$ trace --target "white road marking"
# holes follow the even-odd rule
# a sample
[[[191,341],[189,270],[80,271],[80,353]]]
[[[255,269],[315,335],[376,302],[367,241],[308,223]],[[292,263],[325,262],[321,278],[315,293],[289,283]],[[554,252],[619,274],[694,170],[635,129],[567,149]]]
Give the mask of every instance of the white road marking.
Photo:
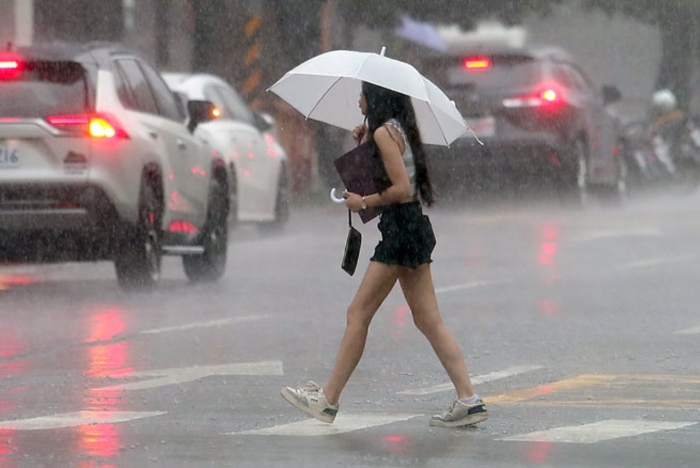
[[[465,284],[449,286],[435,289],[436,294],[474,288],[487,285],[496,284],[503,281],[477,281],[475,282],[465,283]]]
[[[355,414],[339,413],[333,424],[327,424],[314,419],[310,419],[299,422],[270,427],[263,429],[228,433],[227,435],[263,435],[286,436],[322,436],[338,434],[350,432],[408,420],[421,415],[413,414],[390,414],[392,413]]]
[[[0,430],[37,430],[54,429],[94,424],[116,423],[163,415],[166,412],[142,411],[82,411],[78,412],[58,414],[50,416],[21,419],[9,421],[0,421]]]
[[[262,362],[225,364],[166,369],[149,371],[137,372],[124,376],[128,378],[149,378],[146,380],[114,385],[100,388],[97,390],[139,390],[189,382],[214,375],[284,375],[281,361],[264,361]]]
[[[696,424],[695,422],[652,421],[634,420],[608,420],[600,422],[576,426],[569,426],[534,432],[517,436],[498,439],[505,441],[521,441],[567,443],[592,443],[624,437],[629,437],[649,433],[672,430]]]
[[[676,331],[675,334],[681,334],[685,335],[696,334],[700,334],[700,326],[697,326],[697,327]]]
[[[533,365],[529,366],[514,366],[501,371],[498,371],[479,376],[472,377],[471,380],[474,385],[497,380],[536,370],[543,368],[541,365]],[[452,382],[438,385],[416,389],[397,392],[397,394],[412,395],[426,395],[430,394],[454,389]]]
[[[236,323],[255,321],[267,318],[269,316],[245,316],[243,317],[235,317],[205,322],[199,322],[175,326],[140,331],[139,334],[155,334],[175,331],[179,331],[197,328],[205,328],[226,325]]]
[[[661,230],[654,228],[643,228],[632,230],[628,229],[622,230],[600,230],[587,232],[570,240],[573,242],[585,242],[603,239],[626,237],[659,237],[664,235]]]
[[[695,260],[698,257],[694,255],[683,255],[685,256],[666,257],[658,258],[654,258],[632,262],[622,265],[621,268],[625,268],[629,269],[634,268],[641,268],[665,264],[668,263],[672,263]]]

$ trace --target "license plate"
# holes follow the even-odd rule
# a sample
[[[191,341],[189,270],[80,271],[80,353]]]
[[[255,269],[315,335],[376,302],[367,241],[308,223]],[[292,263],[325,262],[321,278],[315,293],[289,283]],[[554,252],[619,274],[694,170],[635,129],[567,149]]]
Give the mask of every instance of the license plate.
[[[0,141],[0,169],[13,168],[19,167],[19,149],[11,147],[4,143]]]
[[[465,119],[468,125],[477,137],[491,137],[495,136],[496,132],[496,119],[492,115],[487,117]]]

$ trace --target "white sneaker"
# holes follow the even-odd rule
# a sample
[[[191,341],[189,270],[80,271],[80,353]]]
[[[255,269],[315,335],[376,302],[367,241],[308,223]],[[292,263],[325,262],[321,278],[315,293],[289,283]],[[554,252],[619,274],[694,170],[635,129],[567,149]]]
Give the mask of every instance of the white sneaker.
[[[281,396],[287,401],[298,409],[315,418],[323,422],[329,423],[333,423],[339,408],[338,404],[334,405],[330,405],[325,397],[323,389],[318,386],[315,382],[309,381],[305,386],[300,388],[282,387],[281,392]]]
[[[478,399],[475,403],[469,405],[457,400],[454,401],[448,410],[441,414],[433,416],[430,420],[430,426],[453,427],[470,426],[485,421],[488,417],[488,413],[482,400]]]

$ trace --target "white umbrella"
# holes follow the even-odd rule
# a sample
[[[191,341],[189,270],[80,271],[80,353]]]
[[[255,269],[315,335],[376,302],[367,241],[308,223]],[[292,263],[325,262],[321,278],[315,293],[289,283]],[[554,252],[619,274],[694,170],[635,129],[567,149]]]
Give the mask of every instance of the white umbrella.
[[[410,96],[415,110],[418,127],[424,143],[447,146],[466,132],[468,127],[455,105],[438,87],[407,63],[386,57],[383,47],[381,54],[342,50],[326,52],[302,63],[288,72],[268,89],[302,113],[305,117],[350,130],[362,123],[364,118],[358,105],[362,82],[366,81]]]

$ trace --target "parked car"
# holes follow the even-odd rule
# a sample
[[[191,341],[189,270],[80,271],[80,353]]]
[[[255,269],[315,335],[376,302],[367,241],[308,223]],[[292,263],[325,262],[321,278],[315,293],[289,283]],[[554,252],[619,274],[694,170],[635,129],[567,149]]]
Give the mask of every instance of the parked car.
[[[279,229],[288,221],[290,214],[290,193],[286,154],[275,137],[272,117],[252,111],[234,88],[222,78],[209,74],[192,74],[163,72],[162,76],[173,90],[184,94],[191,99],[205,99],[214,103],[220,111],[220,116],[215,120],[200,125],[197,132],[205,138],[224,156],[232,183],[229,188],[231,223],[256,223],[260,228]]]
[[[619,199],[625,194],[625,169],[623,159],[618,157],[616,146],[618,131],[615,118],[607,112],[606,106],[622,97],[617,89],[609,86],[600,90],[568,54],[557,48],[514,48],[497,46],[476,48],[458,53],[447,53],[427,58],[424,62],[424,72],[453,99],[472,130],[446,150],[434,149],[431,165],[437,185],[450,190],[462,188],[469,183],[503,186],[545,177],[556,179],[564,197],[584,201],[587,194],[593,192]]]
[[[101,44],[32,46],[0,51],[0,259],[13,262],[114,261],[119,284],[127,288],[155,286],[159,279],[162,254],[182,255],[186,275],[193,281],[217,280],[225,271],[227,251],[228,178],[223,160],[207,143],[191,134],[201,123],[212,119],[213,104],[205,101],[180,101],[151,66],[132,52],[118,45]]]

